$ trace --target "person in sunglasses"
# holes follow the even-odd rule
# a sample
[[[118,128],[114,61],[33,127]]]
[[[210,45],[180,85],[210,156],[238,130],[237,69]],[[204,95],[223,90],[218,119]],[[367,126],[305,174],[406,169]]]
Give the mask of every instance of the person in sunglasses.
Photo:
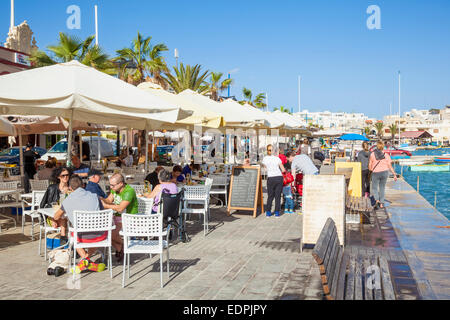
[[[69,190],[69,185],[68,183],[71,175],[71,171],[66,167],[60,167],[55,169],[53,173],[52,181],[56,183],[50,185],[47,189],[41,201],[40,206],[42,208],[51,208],[55,203],[60,204],[67,197]],[[58,221],[47,217],[47,223],[54,228],[61,227],[61,243],[67,242],[66,229],[66,225],[65,220],[61,219]]]
[[[268,196],[265,211],[266,209],[266,216],[268,217],[272,216],[271,210],[273,201],[275,198],[275,209],[274,214],[277,219],[280,215],[281,203],[281,197],[283,186],[283,179],[282,172],[286,171],[282,163],[281,159],[277,156],[273,155],[273,147],[270,143],[267,147],[267,155],[263,159],[261,163],[267,170],[267,190]]]

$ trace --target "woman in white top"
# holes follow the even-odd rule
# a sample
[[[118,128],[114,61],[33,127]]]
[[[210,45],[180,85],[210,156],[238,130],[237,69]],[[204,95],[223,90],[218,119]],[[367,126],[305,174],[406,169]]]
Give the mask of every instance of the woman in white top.
[[[285,169],[279,157],[272,155],[272,151],[273,149],[272,145],[267,145],[267,156],[263,157],[262,164],[267,170],[267,187],[268,197],[265,211],[267,217],[272,216],[271,211],[273,199],[275,198],[275,209],[274,213],[275,217],[279,217],[279,213],[281,208],[281,197],[283,186],[283,179],[282,172],[285,172]]]

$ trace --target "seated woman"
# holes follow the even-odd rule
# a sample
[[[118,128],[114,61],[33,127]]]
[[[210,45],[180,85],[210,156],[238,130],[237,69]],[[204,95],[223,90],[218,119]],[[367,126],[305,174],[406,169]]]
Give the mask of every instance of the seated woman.
[[[51,180],[53,175],[53,173],[56,167],[56,158],[49,157],[46,163],[44,168],[38,171],[37,176],[39,180]]]
[[[65,199],[60,199],[61,195],[67,196],[69,189],[68,183],[71,173],[69,169],[65,167],[59,167],[54,170],[52,178],[56,183],[50,185],[46,191],[44,195],[40,204],[40,208],[51,208],[55,204],[59,204]],[[57,222],[50,218],[46,218],[49,225],[55,228],[61,227],[61,238],[67,240],[66,235],[66,222],[62,219]]]
[[[145,197],[154,199],[154,204],[152,209],[152,213],[157,213],[159,204],[160,204],[161,194],[163,192],[171,194],[177,194],[178,190],[177,186],[172,180],[172,174],[168,171],[163,169],[159,172],[158,177],[160,183],[154,188],[152,192],[148,194],[148,193],[144,194]]]

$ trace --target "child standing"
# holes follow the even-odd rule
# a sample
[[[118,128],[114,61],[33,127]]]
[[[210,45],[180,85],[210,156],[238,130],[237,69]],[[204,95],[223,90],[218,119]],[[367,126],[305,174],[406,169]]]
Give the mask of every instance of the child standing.
[[[285,213],[289,214],[293,214],[294,212],[294,204],[292,192],[292,188],[291,184],[293,183],[286,184],[288,185],[283,186],[283,190],[282,190],[284,198],[285,206]]]

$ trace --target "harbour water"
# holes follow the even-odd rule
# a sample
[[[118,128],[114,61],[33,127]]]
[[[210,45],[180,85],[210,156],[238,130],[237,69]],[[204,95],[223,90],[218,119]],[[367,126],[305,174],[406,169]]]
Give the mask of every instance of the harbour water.
[[[436,209],[449,219],[450,219],[450,172],[414,172],[410,171],[408,166],[403,166],[403,176],[406,182],[410,184],[413,188],[417,190],[417,181],[419,176],[419,192],[430,204],[434,206],[436,196]],[[413,156],[441,156],[439,155],[450,153],[450,148],[444,148],[446,149],[426,150],[420,150],[413,152]],[[397,173],[401,173],[401,167],[397,163],[394,167]]]

